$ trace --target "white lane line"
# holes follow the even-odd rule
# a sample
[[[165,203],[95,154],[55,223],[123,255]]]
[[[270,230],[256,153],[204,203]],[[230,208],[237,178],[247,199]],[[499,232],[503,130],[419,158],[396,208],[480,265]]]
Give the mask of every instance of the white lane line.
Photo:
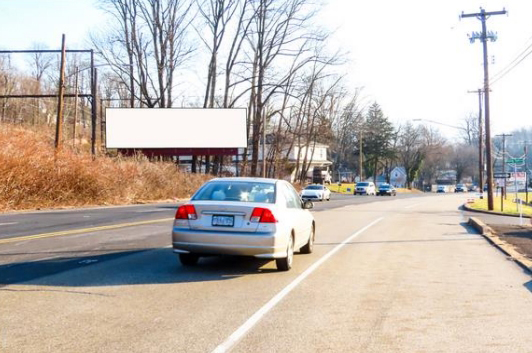
[[[421,202],[419,203],[412,204],[410,205],[405,207],[405,209],[409,209],[423,204],[426,202]]]
[[[18,222],[7,222],[5,223],[0,223],[0,226],[5,225],[9,225],[18,224]]]
[[[165,212],[169,210],[165,209],[151,209],[153,210],[148,210],[134,211],[137,213],[148,213],[161,212]]]
[[[227,352],[234,347],[239,340],[249,331],[273,308],[301,282],[338,251],[353,239],[377,223],[384,219],[384,217],[380,217],[356,232],[343,241],[313,264],[271,299],[262,307],[257,311],[242,325],[234,332],[222,343],[213,350],[213,353],[223,353]]]

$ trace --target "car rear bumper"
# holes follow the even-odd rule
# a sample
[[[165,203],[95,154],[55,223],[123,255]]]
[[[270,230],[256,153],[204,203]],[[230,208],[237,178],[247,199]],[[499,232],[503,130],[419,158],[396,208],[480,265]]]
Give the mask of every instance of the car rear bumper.
[[[181,228],[174,228],[172,235],[172,243],[174,253],[190,253],[220,255],[230,255],[253,256],[259,258],[265,258],[269,259],[286,257],[287,242],[288,236],[284,237],[278,233],[263,233],[259,232],[255,233],[228,233],[203,231]]]

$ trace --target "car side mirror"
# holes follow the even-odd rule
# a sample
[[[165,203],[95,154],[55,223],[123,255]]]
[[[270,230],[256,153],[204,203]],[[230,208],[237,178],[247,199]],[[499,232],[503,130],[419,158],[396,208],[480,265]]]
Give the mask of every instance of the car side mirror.
[[[313,207],[313,202],[309,200],[305,200],[307,201],[303,201],[303,209],[312,209]]]

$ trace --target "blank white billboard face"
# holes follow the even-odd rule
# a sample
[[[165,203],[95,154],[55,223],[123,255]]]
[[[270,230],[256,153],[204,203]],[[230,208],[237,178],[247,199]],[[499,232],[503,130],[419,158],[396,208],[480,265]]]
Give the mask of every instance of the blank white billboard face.
[[[243,148],[247,146],[246,125],[246,109],[219,109],[141,108],[106,108],[106,148],[231,148]]]

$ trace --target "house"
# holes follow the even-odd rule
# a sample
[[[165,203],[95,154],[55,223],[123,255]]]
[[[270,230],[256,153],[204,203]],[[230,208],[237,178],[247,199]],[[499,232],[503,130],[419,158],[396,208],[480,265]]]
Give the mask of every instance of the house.
[[[292,146],[291,150],[289,145],[282,148],[280,153],[284,158],[290,149],[286,163],[282,166],[283,170],[281,174],[285,180],[292,182],[296,180],[297,176],[301,171],[306,155],[306,162],[308,166],[307,178],[312,180],[313,173],[315,167],[321,167],[326,169],[326,173],[330,173],[331,161],[327,159],[329,146],[324,144],[316,143],[315,145],[311,144],[308,148],[308,154],[306,146]],[[236,170],[235,166],[243,161],[244,148],[238,148],[238,156],[235,155],[231,157],[232,163],[224,165],[224,171],[229,175],[236,175]],[[179,160],[179,165],[182,170],[190,171],[192,156],[182,156]],[[258,154],[258,170],[261,171],[263,157],[262,156],[263,147],[260,144]],[[264,147],[267,160],[271,149],[270,139],[267,139]],[[249,162],[252,157],[252,151],[250,147],[247,152]],[[299,167],[296,171],[298,153],[299,155]],[[203,170],[204,166],[202,165],[199,170]]]
[[[390,176],[390,184],[398,188],[402,188],[406,187],[407,181],[407,176],[405,168],[398,166],[400,167],[396,167],[391,171]]]
[[[320,167],[325,168],[330,171],[330,167],[333,162],[327,159],[329,146],[324,144],[316,143],[315,145],[311,144],[308,148],[308,152],[306,146],[292,146],[286,162],[284,179],[291,182],[294,182],[300,172],[306,157],[306,164],[309,165],[307,176],[308,179],[312,179],[313,172],[315,167]],[[289,146],[287,146],[282,148],[281,153],[284,157],[288,152]],[[258,158],[260,166],[262,163],[262,145],[260,148]],[[265,146],[265,153],[268,157],[271,145],[267,143]],[[296,171],[298,155],[299,153],[299,167]]]

